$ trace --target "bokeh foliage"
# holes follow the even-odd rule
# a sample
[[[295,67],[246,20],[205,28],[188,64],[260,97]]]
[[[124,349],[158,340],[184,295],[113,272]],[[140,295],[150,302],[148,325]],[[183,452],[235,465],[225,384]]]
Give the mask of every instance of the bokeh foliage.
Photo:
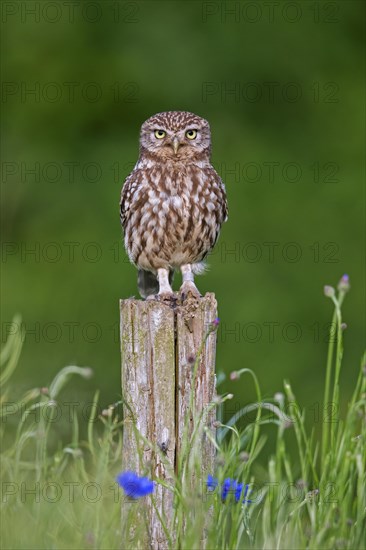
[[[343,311],[347,323],[345,363],[341,381],[346,391],[358,368],[364,324],[362,229],[364,218],[362,181],[365,139],[362,96],[365,88],[363,67],[364,3],[359,1],[274,3],[254,2],[106,2],[82,2],[72,14],[63,2],[60,19],[52,5],[38,17],[21,10],[34,4],[44,7],[48,2],[6,2],[3,8],[2,59],[3,68],[2,235],[3,240],[2,339],[6,341],[7,323],[20,311],[27,333],[17,374],[19,389],[46,385],[65,363],[92,366],[96,377],[82,386],[74,385],[69,398],[91,400],[96,386],[101,388],[101,402],[114,402],[119,396],[118,299],[136,294],[136,273],[122,251],[118,206],[121,184],[137,159],[139,125],[152,113],[173,109],[192,111],[210,120],[213,138],[213,162],[227,184],[230,213],[208,273],[197,281],[201,292],[214,291],[218,300],[221,323],[218,335],[217,369],[227,372],[250,366],[257,374],[265,396],[281,389],[283,378],[289,378],[303,404],[320,408],[327,341],[328,309],[322,298],[322,287],[348,272],[354,289]],[[238,380],[236,395],[241,407],[256,396]],[[273,262],[269,255],[269,243],[275,243]],[[25,92],[39,86],[39,95]],[[24,252],[36,248],[36,256]],[[37,175],[25,172],[34,167]],[[270,165],[274,171],[270,182]]]

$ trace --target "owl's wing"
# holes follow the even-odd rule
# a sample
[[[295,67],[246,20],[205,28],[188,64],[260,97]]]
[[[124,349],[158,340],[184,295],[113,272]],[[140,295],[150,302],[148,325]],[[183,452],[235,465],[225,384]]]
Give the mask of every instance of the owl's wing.
[[[138,175],[134,169],[133,172],[127,177],[125,181],[121,192],[120,207],[120,218],[123,229],[125,230],[126,225],[131,214],[131,208],[132,198],[137,189],[138,185]]]
[[[222,210],[223,222],[226,222],[228,218],[228,206],[226,192],[225,184],[223,182],[220,177],[221,182],[222,196]]]
[[[217,217],[217,222],[220,226],[227,221],[228,217],[228,206],[225,185],[218,173],[213,169],[211,176],[214,183],[214,190],[215,188],[217,206],[218,206],[216,213]]]

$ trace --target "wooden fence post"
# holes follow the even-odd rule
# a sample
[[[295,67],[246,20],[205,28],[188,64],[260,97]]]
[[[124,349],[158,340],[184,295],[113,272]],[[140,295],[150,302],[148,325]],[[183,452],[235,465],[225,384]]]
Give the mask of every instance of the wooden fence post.
[[[120,300],[120,324],[122,367],[122,386],[124,421],[122,466],[124,470],[128,470],[173,484],[173,477],[178,467],[183,435],[192,433],[194,420],[190,406],[192,402],[191,393],[195,361],[199,354],[193,393],[194,411],[199,414],[209,408],[201,419],[214,436],[215,407],[208,407],[215,395],[215,366],[216,332],[210,329],[217,316],[217,304],[213,294],[207,294],[198,301],[192,300],[173,308],[165,303],[132,299]],[[122,501],[122,521],[124,525],[124,544],[133,547],[160,549],[168,548],[168,537],[161,526],[160,515],[168,527],[173,514],[173,495],[170,490],[157,484],[154,491],[153,499],[146,497],[140,502]],[[202,440],[196,447],[203,477],[213,471],[215,451],[214,445],[203,433]],[[169,535],[174,542],[174,530],[170,529]],[[132,505],[134,514],[130,514]]]

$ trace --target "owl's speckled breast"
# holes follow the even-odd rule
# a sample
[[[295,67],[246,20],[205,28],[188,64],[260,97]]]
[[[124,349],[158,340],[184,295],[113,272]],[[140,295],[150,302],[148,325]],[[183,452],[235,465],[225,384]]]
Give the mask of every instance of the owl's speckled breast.
[[[178,268],[182,265],[201,262],[214,245],[223,219],[215,203],[223,199],[221,180],[212,167],[208,165],[204,169],[193,164],[183,170],[158,170],[156,166],[148,168],[141,173],[141,168],[136,167],[135,181],[139,181],[129,199],[130,216],[125,226],[125,244],[131,261],[143,269],[156,271],[160,267]]]

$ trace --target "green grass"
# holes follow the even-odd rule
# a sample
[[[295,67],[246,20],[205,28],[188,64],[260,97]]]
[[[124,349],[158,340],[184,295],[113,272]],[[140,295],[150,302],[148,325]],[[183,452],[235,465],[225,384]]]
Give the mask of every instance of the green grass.
[[[365,460],[366,374],[364,358],[347,410],[342,417],[339,411],[340,393],[339,375],[342,361],[344,327],[341,306],[348,289],[348,281],[342,277],[337,292],[326,286],[326,293],[334,304],[335,338],[330,338],[326,368],[321,439],[316,436],[315,426],[310,427],[289,383],[285,380],[283,393],[277,393],[272,400],[263,400],[258,380],[252,371],[244,368],[231,374],[234,393],[237,377],[248,376],[253,381],[257,395],[256,403],[248,404],[224,425],[218,422],[216,467],[213,473],[219,485],[214,491],[208,490],[195,457],[204,426],[198,416],[195,431],[191,437],[187,431],[176,479],[168,489],[174,494],[174,511],[171,523],[163,526],[173,547],[199,549],[205,539],[207,548],[247,548],[284,549],[307,548],[352,549],[365,548]],[[21,352],[22,333],[11,335],[1,353],[2,420],[2,484],[2,548],[73,548],[129,548],[144,547],[143,522],[136,526],[134,538],[129,539],[121,527],[121,504],[124,497],[114,479],[120,468],[122,452],[122,432],[121,403],[115,403],[100,412],[97,393],[89,412],[88,429],[83,431],[78,412],[71,407],[67,420],[57,418],[57,403],[61,390],[77,376],[89,378],[92,369],[69,366],[61,370],[47,388],[32,389],[17,400],[11,400],[10,380]],[[220,488],[227,477],[250,485],[244,503],[237,503],[230,492],[223,503]],[[128,527],[144,514],[144,505],[149,496],[129,504]],[[275,452],[267,458],[263,451],[268,425],[276,434]],[[296,438],[296,453],[288,451],[288,439]],[[230,394],[218,398],[218,417],[223,403],[231,398]],[[254,419],[238,429],[248,412],[254,413]],[[60,442],[60,422],[69,442],[65,445]],[[193,485],[190,478],[194,471],[196,475]]]

